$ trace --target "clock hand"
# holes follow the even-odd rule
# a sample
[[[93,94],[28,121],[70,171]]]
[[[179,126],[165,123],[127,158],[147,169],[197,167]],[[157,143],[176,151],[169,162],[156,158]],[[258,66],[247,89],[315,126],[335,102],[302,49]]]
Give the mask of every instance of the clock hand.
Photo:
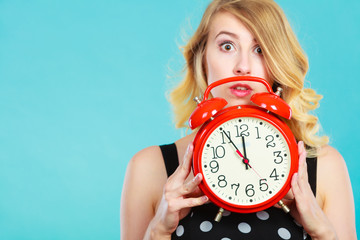
[[[251,167],[251,166],[248,159],[247,159],[245,143],[245,139],[244,135],[240,136],[242,137],[242,143],[244,155],[244,161],[248,161],[246,163],[247,165],[245,166],[248,166],[257,174],[260,179],[263,179],[255,169]],[[285,213],[291,212],[290,211],[290,209],[284,204],[282,200],[281,199],[278,203],[282,208]]]
[[[246,158],[247,155],[246,154],[245,140],[245,139],[244,135],[241,135],[242,139],[242,142],[243,150],[245,158]]]
[[[248,166],[258,175],[261,180],[262,178],[256,170],[250,165],[249,160],[247,157],[246,152],[246,148],[245,139],[244,135],[240,136],[242,137],[242,144],[243,148],[244,156],[243,160],[246,165],[247,166]]]
[[[246,169],[248,169],[249,161],[246,157],[244,157],[242,153],[239,150],[231,139],[230,136],[229,137],[223,129],[223,132],[225,135],[229,140],[231,144],[235,147],[236,151],[237,154],[243,159],[243,163],[246,165]]]
[[[242,143],[244,156],[244,163],[246,164],[246,169],[248,169],[249,165],[251,169],[251,167],[249,163],[249,161],[246,154],[245,140],[244,135],[241,135],[242,139]],[[246,158],[247,161],[245,161]]]
[[[262,179],[262,178],[256,170],[247,162],[246,164],[257,174],[260,179]],[[247,158],[246,160],[248,161]]]

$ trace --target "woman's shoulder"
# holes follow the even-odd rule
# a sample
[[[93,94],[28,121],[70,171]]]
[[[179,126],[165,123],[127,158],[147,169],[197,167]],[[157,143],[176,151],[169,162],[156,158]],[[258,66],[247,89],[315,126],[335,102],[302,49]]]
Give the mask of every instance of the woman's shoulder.
[[[327,170],[336,169],[340,167],[345,167],[346,165],[344,160],[342,156],[337,149],[329,145],[325,145],[318,149],[318,160],[319,168],[324,170],[325,169]]]
[[[345,160],[339,152],[339,151],[329,145],[325,145],[319,149],[318,154],[317,181],[319,188],[319,193],[322,197],[325,203],[328,197],[332,195],[336,196],[336,192],[340,191],[340,189],[348,188],[351,186],[348,172]]]
[[[133,208],[140,208],[141,205],[142,211],[147,212],[153,212],[154,208],[158,202],[163,190],[163,186],[167,180],[167,176],[163,161],[162,155],[159,146],[150,146],[139,151],[132,157],[128,164],[125,176],[123,188],[122,201],[127,207],[137,206]]]
[[[139,151],[133,156],[129,162],[128,167],[128,171],[133,172],[138,172],[138,174],[142,174],[152,176],[165,176],[166,178],[166,172],[164,167],[163,158],[161,151],[159,146],[151,146],[143,149]]]
[[[350,178],[344,158],[341,155],[335,148],[327,145],[323,147],[319,150],[318,161],[318,177],[317,182],[319,187],[317,196],[320,196],[320,205],[327,216],[331,218],[334,225],[336,225],[339,236],[347,236],[346,239],[353,239],[356,234],[355,225],[355,211],[352,188]]]
[[[147,171],[151,171],[155,174],[159,174],[163,176],[167,176],[165,167],[164,160],[160,146],[151,146],[143,149],[137,152],[132,158],[129,163],[128,168],[136,170],[139,169],[146,169]],[[175,142],[176,148],[178,152],[179,159],[181,159],[185,152],[188,144],[193,140],[195,134],[191,134],[181,138]]]
[[[143,161],[147,162],[148,161],[152,161],[155,159],[156,159],[161,156],[161,153],[160,148],[161,147],[153,145],[155,146],[150,146],[142,149],[135,153],[131,161]]]
[[[347,175],[348,174],[345,160],[339,152],[339,151],[329,145],[325,145],[318,150],[318,172],[320,176],[320,177],[327,178],[332,178],[341,175],[345,174]]]

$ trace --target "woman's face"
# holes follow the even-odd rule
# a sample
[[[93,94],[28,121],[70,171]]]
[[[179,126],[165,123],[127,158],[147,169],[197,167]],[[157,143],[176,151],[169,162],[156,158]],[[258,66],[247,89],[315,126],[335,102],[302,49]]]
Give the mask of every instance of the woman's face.
[[[261,49],[251,32],[244,26],[240,20],[230,13],[226,12],[219,12],[214,17],[211,24],[205,52],[205,66],[207,77],[207,83],[210,84],[221,79],[236,76],[253,76],[263,78],[268,80],[268,75]],[[254,93],[267,91],[265,86],[260,83],[246,81],[248,82],[233,82],[218,86],[211,91],[213,97],[221,97],[226,99],[230,106],[236,105],[251,104],[250,98]]]

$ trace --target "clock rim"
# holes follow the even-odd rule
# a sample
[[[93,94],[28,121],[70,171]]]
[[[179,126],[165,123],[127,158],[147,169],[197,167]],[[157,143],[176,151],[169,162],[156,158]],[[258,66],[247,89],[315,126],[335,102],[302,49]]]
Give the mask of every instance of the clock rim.
[[[199,185],[199,187],[203,193],[209,197],[209,200],[220,207],[233,212],[244,213],[249,213],[261,211],[273,206],[281,200],[287,193],[290,189],[292,175],[298,171],[298,149],[296,140],[289,127],[283,121],[273,114],[268,112],[257,106],[246,105],[244,106],[235,106],[224,109],[218,112],[214,117],[214,119],[207,122],[199,129],[194,140],[194,152],[192,164],[194,175],[198,173],[203,174],[201,168],[201,154],[205,144],[205,141],[208,137],[217,127],[225,122],[235,118],[244,117],[252,117],[261,119],[273,125],[284,137],[288,145],[290,153],[290,164],[291,162],[289,173],[283,187],[272,197],[264,202],[251,205],[239,205],[228,202],[218,197],[203,180]]]

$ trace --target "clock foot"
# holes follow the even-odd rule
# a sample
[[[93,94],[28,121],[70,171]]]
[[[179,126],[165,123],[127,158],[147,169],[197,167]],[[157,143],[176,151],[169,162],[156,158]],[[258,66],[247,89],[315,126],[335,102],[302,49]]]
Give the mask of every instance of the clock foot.
[[[285,213],[289,213],[290,211],[290,210],[287,205],[284,204],[282,200],[281,199],[278,203],[281,207]]]
[[[224,209],[223,208],[219,208],[219,210],[214,220],[217,222],[221,222],[220,221],[222,217],[222,213],[223,215]]]

